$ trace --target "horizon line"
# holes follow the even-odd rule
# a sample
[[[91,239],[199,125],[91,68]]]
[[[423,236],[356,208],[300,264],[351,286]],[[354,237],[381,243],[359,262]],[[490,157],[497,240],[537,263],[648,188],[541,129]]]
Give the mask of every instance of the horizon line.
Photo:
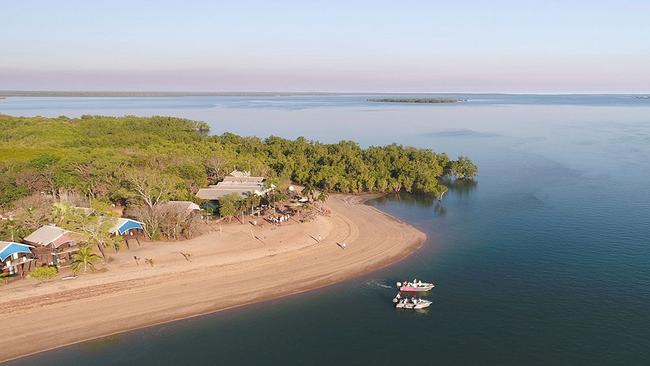
[[[309,95],[366,95],[370,94],[381,95],[393,95],[397,94],[408,95],[439,95],[443,94],[448,95],[542,95],[546,96],[611,95],[623,95],[642,96],[650,94],[650,92],[545,92],[541,91],[533,92],[491,92],[433,91],[319,91],[200,91],[193,90],[183,91],[162,91],[140,90],[17,90],[11,89],[9,90],[0,90],[0,97],[19,97],[42,96],[77,96],[81,97],[86,96],[135,96],[139,97],[154,96],[266,96]]]

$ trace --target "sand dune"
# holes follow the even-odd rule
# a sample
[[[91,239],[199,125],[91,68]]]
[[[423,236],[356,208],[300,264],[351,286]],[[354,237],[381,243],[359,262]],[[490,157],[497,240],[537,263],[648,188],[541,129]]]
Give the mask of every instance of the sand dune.
[[[267,224],[260,228],[250,225],[230,224],[193,240],[171,243],[151,243],[112,255],[113,259],[101,273],[86,274],[68,282],[58,279],[40,285],[31,280],[20,281],[0,287],[0,323],[9,329],[0,340],[0,361],[65,345],[146,326],[216,311],[329,285],[392,263],[410,254],[420,246],[426,237],[423,233],[365,204],[356,196],[334,195],[326,203],[332,213],[308,223],[293,223],[280,227]],[[144,258],[153,258],[154,267],[144,264]],[[191,253],[191,261],[187,261],[179,252]],[[344,251],[336,243],[348,243]],[[133,258],[134,254],[142,259],[138,265]]]

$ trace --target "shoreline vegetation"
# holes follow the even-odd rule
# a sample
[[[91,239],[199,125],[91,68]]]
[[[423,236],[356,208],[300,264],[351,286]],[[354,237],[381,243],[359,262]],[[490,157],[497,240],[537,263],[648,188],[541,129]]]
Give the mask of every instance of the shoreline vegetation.
[[[368,102],[389,103],[412,103],[419,104],[417,103],[426,104],[451,103],[467,102],[467,99],[447,98],[372,98],[367,100]]]
[[[448,189],[446,181],[472,179],[477,173],[477,166],[463,155],[452,161],[446,154],[395,144],[363,148],[351,141],[326,144],[300,137],[294,140],[271,136],[265,139],[239,136],[234,134],[210,135],[207,123],[172,117],[113,117],[84,115],[79,118],[16,117],[0,114],[0,127],[3,132],[0,145],[0,241],[20,243],[45,225],[55,224],[65,231],[84,234],[81,243],[96,247],[107,261],[106,249],[119,250],[124,245],[109,234],[119,217],[137,220],[136,224],[148,240],[190,239],[200,231],[199,220],[172,209],[180,202],[199,204],[205,219],[232,219],[263,205],[268,209],[286,199],[291,185],[301,185],[308,204],[316,199],[325,200],[329,193],[375,193],[404,192],[429,195],[441,199]],[[213,200],[200,200],[196,195],[200,188],[220,184],[234,170],[261,177],[264,185],[256,188],[269,193],[263,202],[258,194],[229,195]],[[55,265],[55,257],[44,261]]]
[[[206,123],[171,117],[113,117],[84,115],[78,118],[15,117],[0,114],[0,243],[15,252],[0,261],[0,319],[5,324],[22,324],[0,342],[5,351],[0,358],[8,359],[76,342],[326,286],[379,268],[404,258],[423,244],[425,234],[363,203],[361,194],[414,193],[440,199],[455,182],[472,181],[478,168],[463,155],[452,161],[446,154],[396,144],[364,148],[351,141],[326,144],[300,137],[294,140],[271,136],[265,139],[232,134],[210,135]],[[197,198],[199,189],[244,186],[257,188],[204,200]]]
[[[367,193],[405,192],[443,196],[447,189],[440,179],[449,176],[461,179],[472,179],[477,173],[477,168],[468,158],[461,156],[454,161],[444,153],[394,144],[363,148],[351,141],[326,144],[300,137],[294,140],[273,136],[263,139],[256,137],[244,137],[229,133],[210,135],[207,123],[172,117],[113,117],[84,115],[78,118],[15,117],[0,114],[0,126],[3,132],[0,145],[0,209],[13,209],[18,201],[35,194],[46,195],[56,198],[63,196],[77,196],[82,200],[93,200],[126,207],[141,202],[151,206],[153,192],[158,200],[194,200],[197,189],[220,182],[232,170],[250,171],[253,175],[269,177],[268,181],[281,188],[292,183],[303,185],[308,189],[336,193]]]

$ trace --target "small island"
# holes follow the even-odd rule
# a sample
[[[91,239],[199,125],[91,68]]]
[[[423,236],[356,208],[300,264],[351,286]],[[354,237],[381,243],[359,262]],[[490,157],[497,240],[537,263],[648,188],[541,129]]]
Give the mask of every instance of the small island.
[[[371,98],[366,100],[369,102],[396,103],[421,103],[426,104],[449,103],[453,103],[466,102],[466,99],[450,98]]]

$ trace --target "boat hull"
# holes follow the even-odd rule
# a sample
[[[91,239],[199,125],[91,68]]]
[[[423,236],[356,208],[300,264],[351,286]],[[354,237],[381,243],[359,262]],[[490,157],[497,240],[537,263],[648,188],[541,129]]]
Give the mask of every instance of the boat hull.
[[[415,287],[407,286],[403,286],[398,289],[402,292],[423,292],[430,291],[433,287],[434,286],[428,287]]]

